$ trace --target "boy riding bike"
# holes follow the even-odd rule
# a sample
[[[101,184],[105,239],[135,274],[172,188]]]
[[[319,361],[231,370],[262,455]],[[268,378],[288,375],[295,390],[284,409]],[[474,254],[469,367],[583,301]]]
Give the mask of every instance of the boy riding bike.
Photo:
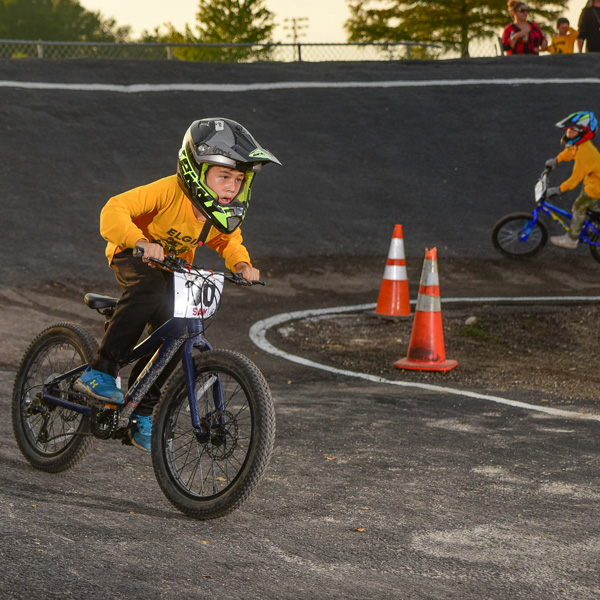
[[[116,375],[148,324],[152,332],[173,316],[173,275],[148,261],[152,258],[164,260],[165,253],[181,256],[192,263],[196,248],[205,244],[224,258],[226,267],[250,281],[259,279],[259,271],[252,266],[248,252],[243,244],[240,226],[246,215],[255,174],[267,163],[281,164],[275,156],[258,144],[249,131],[235,121],[223,118],[206,118],[192,123],[185,134],[178,158],[177,174],[131,190],[111,198],[101,212],[100,232],[107,241],[106,256],[123,291],[97,354],[75,385],[77,389],[99,400],[119,405],[125,402],[123,394],[116,384]],[[138,420],[131,442],[139,448],[150,452],[153,409],[160,397],[160,389],[178,360],[176,355],[132,415]],[[129,381],[133,383],[148,361],[142,358],[133,368]],[[133,256],[135,246],[144,250],[143,260]]]
[[[594,113],[581,111],[573,113],[555,125],[559,128],[566,130],[560,142],[566,148],[555,158],[548,159],[545,164],[548,168],[553,169],[561,162],[575,161],[571,176],[558,187],[547,188],[547,197],[555,196],[568,190],[572,190],[583,180],[583,188],[579,196],[575,201],[572,208],[573,215],[569,232],[563,235],[550,237],[550,242],[559,247],[569,249],[575,249],[578,245],[587,209],[595,207],[600,197],[600,153],[591,141],[597,131],[598,123]]]

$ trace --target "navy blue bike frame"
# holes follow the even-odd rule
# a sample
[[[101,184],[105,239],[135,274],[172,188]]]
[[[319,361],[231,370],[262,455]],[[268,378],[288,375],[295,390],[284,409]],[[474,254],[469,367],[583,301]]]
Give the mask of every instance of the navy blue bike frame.
[[[573,213],[548,203],[544,200],[540,200],[532,212],[532,219],[523,230],[521,235],[521,239],[526,240],[530,235],[533,228],[539,217],[539,213],[542,212],[550,217],[554,221],[560,224],[567,231],[570,229],[558,215],[571,219]],[[580,241],[595,246],[600,246],[600,232],[587,218],[584,222],[580,236]],[[598,241],[591,240],[589,236],[590,233],[599,237]]]
[[[141,400],[169,362],[183,345],[184,347],[181,357],[189,402],[192,424],[195,429],[202,431],[195,395],[195,376],[193,363],[192,348],[196,347],[203,351],[213,350],[203,334],[203,328],[198,318],[179,318],[173,317],[133,349],[128,359],[128,365],[154,352],[147,365],[129,389],[125,398],[126,404],[120,411],[119,426],[128,426],[129,418]],[[49,389],[61,381],[81,373],[87,368],[87,363],[58,376],[45,384],[42,399],[46,402],[66,408],[87,416],[91,416],[91,408],[59,398],[49,393]],[[215,411],[224,410],[220,378],[216,374],[214,382],[211,382]]]

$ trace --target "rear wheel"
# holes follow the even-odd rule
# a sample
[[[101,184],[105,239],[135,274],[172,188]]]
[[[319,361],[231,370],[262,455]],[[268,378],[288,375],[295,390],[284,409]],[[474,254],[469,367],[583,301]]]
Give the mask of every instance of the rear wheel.
[[[203,520],[221,517],[240,507],[262,479],[271,455],[275,434],[275,416],[272,398],[267,383],[258,369],[250,360],[239,353],[227,350],[216,350],[202,353],[194,358],[195,380],[195,400],[203,430],[202,434],[192,427],[188,397],[184,374],[180,371],[173,376],[155,412],[152,439],[152,456],[155,473],[160,486],[168,500],[179,510],[188,516]]]
[[[548,240],[548,232],[545,224],[538,220],[533,222],[531,213],[513,213],[504,217],[495,224],[491,234],[493,245],[501,254],[513,258],[527,258],[533,256],[543,249]]]
[[[57,376],[90,361],[99,347],[93,337],[84,328],[72,323],[61,323],[42,331],[33,341],[25,352],[15,380],[12,399],[12,418],[14,435],[21,452],[34,467],[49,472],[59,472],[71,468],[85,455],[93,441],[89,431],[89,419],[80,413],[44,401],[41,397],[44,385]],[[61,399],[86,405],[86,397],[72,388],[79,374],[55,384],[48,392]]]

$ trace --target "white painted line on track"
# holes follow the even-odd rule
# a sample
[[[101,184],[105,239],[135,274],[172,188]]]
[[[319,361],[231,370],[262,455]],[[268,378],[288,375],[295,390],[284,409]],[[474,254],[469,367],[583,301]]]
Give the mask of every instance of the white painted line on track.
[[[282,313],[257,322],[250,328],[249,335],[252,342],[264,351],[270,354],[304,366],[322,370],[335,374],[361,379],[373,382],[408,388],[415,388],[438,393],[449,394],[487,401],[570,419],[589,420],[600,422],[600,415],[570,411],[530,404],[505,398],[442,386],[422,383],[391,380],[368,374],[351,371],[328,366],[286,352],[277,348],[267,341],[266,334],[273,327],[289,321],[324,315],[372,310],[377,306],[373,303],[366,304]],[[446,298],[442,303],[529,302],[537,302],[600,301],[600,296],[573,296],[565,297],[547,296],[545,297],[491,297],[469,298]]]
[[[470,86],[500,86],[551,85],[600,84],[600,78],[566,78],[536,78],[470,79],[452,80],[454,79],[394,81],[353,81],[341,82],[299,81],[260,83],[175,83],[153,84],[148,83],[128,84],[80,83],[61,83],[0,80],[0,88],[15,88],[37,90],[128,93],[132,94],[170,92],[238,93],[243,92],[286,90],[317,89],[389,88],[416,88]]]

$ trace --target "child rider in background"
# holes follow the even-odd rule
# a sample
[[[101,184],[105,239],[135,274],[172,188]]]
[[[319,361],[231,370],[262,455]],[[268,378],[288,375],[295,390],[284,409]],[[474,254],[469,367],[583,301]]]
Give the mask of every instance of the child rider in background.
[[[131,190],[111,198],[101,212],[100,232],[107,241],[106,256],[123,291],[97,354],[74,386],[101,401],[124,405],[124,397],[115,380],[121,366],[147,326],[153,331],[173,316],[173,278],[171,273],[148,262],[149,258],[164,259],[165,253],[177,255],[192,263],[196,248],[205,243],[225,259],[226,268],[241,273],[246,280],[259,280],[259,271],[252,266],[249,255],[242,242],[240,226],[245,217],[255,174],[267,163],[281,164],[275,156],[258,144],[249,131],[234,121],[223,118],[207,118],[193,122],[185,134],[178,158],[177,174]],[[160,390],[176,363],[177,356],[163,372],[133,413],[132,443],[143,450],[150,451],[153,409],[160,397]],[[129,380],[131,385],[149,359],[143,357],[134,367]],[[144,250],[143,260],[133,256],[133,250],[137,245]]]
[[[556,21],[557,34],[553,35],[551,43],[547,50],[552,54],[572,54],[574,51],[574,46],[578,35],[578,31],[570,27],[570,23],[568,19],[563,16]]]
[[[598,125],[595,115],[591,112],[575,112],[556,124],[560,129],[566,130],[560,142],[566,148],[555,158],[548,159],[545,164],[549,169],[554,169],[558,163],[574,161],[572,175],[558,187],[547,188],[547,197],[555,196],[568,190],[572,190],[583,181],[583,185],[580,195],[575,201],[572,208],[573,215],[569,232],[563,235],[550,237],[551,243],[562,248],[573,249],[577,247],[585,216],[587,210],[595,206],[600,196],[600,153],[591,140],[595,135]]]

